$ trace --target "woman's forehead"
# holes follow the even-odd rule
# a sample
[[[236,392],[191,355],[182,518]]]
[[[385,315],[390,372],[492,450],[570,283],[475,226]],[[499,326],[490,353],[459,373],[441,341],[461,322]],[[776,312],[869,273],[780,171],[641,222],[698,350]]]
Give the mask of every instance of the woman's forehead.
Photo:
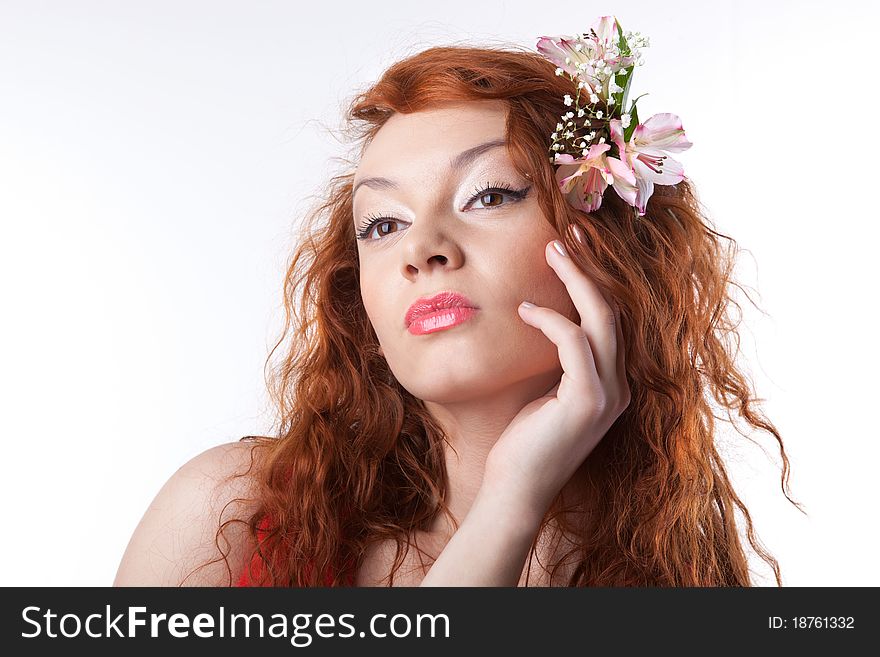
[[[469,147],[505,135],[507,112],[506,106],[498,102],[470,102],[445,106],[406,114],[396,113],[379,129],[365,149],[358,165],[358,171],[366,175],[383,175],[380,171],[373,172],[369,167],[375,162],[396,161],[406,157],[407,152],[429,150],[440,155],[452,156]]]

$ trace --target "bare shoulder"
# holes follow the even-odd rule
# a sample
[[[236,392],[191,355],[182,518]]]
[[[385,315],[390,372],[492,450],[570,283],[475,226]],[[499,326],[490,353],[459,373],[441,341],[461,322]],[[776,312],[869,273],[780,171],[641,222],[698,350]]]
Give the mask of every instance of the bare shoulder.
[[[367,546],[356,573],[355,587],[385,587],[389,586],[392,567],[397,557],[398,544],[396,540],[385,539],[372,542]],[[418,587],[425,576],[428,570],[442,548],[434,544],[427,534],[420,532],[418,542],[404,547],[403,557],[400,566],[394,573],[393,587]],[[428,564],[419,554],[420,548],[428,559]]]
[[[247,562],[253,546],[246,525],[238,522],[229,523],[218,536],[221,522],[233,519],[247,520],[257,507],[253,497],[252,474],[259,466],[252,442],[235,442],[216,446],[201,453],[180,467],[165,483],[149,506],[134,532],[123,556],[114,582],[114,586],[227,586]],[[227,553],[228,567],[217,544]]]

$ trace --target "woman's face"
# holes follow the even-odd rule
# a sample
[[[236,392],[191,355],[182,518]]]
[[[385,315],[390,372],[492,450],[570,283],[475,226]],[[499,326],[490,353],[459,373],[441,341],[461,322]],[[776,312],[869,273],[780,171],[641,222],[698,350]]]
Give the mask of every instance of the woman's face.
[[[506,107],[501,101],[482,101],[450,105],[428,111],[394,115],[377,133],[359,163],[355,179],[353,232],[359,233],[375,217],[380,217],[357,242],[360,266],[360,285],[363,302],[389,367],[402,386],[419,399],[447,404],[485,398],[512,386],[540,388],[539,395],[554,385],[562,374],[556,346],[537,329],[521,321],[516,308],[524,300],[555,309],[579,325],[580,319],[563,283],[546,262],[545,247],[557,235],[540,210],[531,181],[517,174],[504,144]],[[444,291],[462,293],[478,308],[469,319],[452,327],[421,334],[410,332],[404,317],[415,300]],[[378,176],[390,182],[358,183]],[[516,193],[492,189],[507,187]]]

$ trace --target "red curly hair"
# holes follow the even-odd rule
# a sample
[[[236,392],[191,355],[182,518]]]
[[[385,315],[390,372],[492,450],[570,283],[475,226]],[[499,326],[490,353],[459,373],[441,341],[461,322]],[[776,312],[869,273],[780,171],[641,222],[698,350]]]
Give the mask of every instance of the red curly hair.
[[[345,129],[362,153],[389,116],[465,101],[503,100],[508,108],[506,135],[510,154],[518,171],[532,179],[541,208],[578,264],[620,308],[631,403],[582,465],[595,506],[573,514],[558,496],[540,526],[555,521],[580,541],[567,554],[577,565],[563,586],[751,586],[752,578],[735,516],[741,514],[751,548],[772,567],[778,585],[782,585],[779,565],[757,540],[749,512],[734,490],[716,444],[713,399],[736,427],[733,413],[775,438],[782,458],[781,489],[788,501],[801,508],[788,494],[789,463],[779,432],[761,412],[736,359],[740,347],[731,288],[737,243],[712,229],[689,181],[655,188],[643,218],[613,193],[606,193],[601,208],[589,216],[569,206],[557,186],[547,144],[572,85],[542,55],[524,49],[432,47],[391,66],[377,83],[350,101]],[[349,171],[332,178],[325,197],[306,219],[298,248],[291,257],[284,287],[285,326],[266,363],[283,344],[283,357],[266,380],[279,417],[273,437],[246,437],[261,454],[245,475],[255,479],[258,510],[250,517],[220,523],[217,539],[230,522],[247,522],[256,544],[252,569],[242,581],[279,586],[351,586],[355,569],[370,542],[391,539],[398,546],[388,585],[403,562],[411,532],[429,528],[437,513],[447,513],[443,432],[422,404],[397,382],[382,355],[360,297],[358,255],[352,217],[353,162]],[[566,226],[577,223],[587,237],[588,247],[571,238]]]

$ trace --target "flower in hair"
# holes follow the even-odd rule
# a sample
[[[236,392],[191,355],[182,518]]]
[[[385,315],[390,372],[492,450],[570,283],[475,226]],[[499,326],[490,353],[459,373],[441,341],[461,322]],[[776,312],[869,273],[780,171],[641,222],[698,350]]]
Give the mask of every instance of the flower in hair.
[[[687,139],[679,116],[667,113],[655,114],[640,124],[636,105],[641,95],[626,108],[634,66],[642,64],[641,48],[649,46],[648,38],[637,33],[623,32],[615,17],[603,16],[594,23],[589,32],[571,37],[541,37],[537,44],[538,52],[557,66],[556,75],[567,75],[575,85],[574,96],[566,94],[562,100],[571,110],[562,115],[552,136],[550,161],[557,166],[556,178],[561,190],[574,207],[585,212],[592,212],[600,208],[604,191],[611,185],[622,199],[637,209],[638,215],[643,216],[655,184],[672,185],[684,179],[682,165],[667,154],[684,151],[692,145]]]

